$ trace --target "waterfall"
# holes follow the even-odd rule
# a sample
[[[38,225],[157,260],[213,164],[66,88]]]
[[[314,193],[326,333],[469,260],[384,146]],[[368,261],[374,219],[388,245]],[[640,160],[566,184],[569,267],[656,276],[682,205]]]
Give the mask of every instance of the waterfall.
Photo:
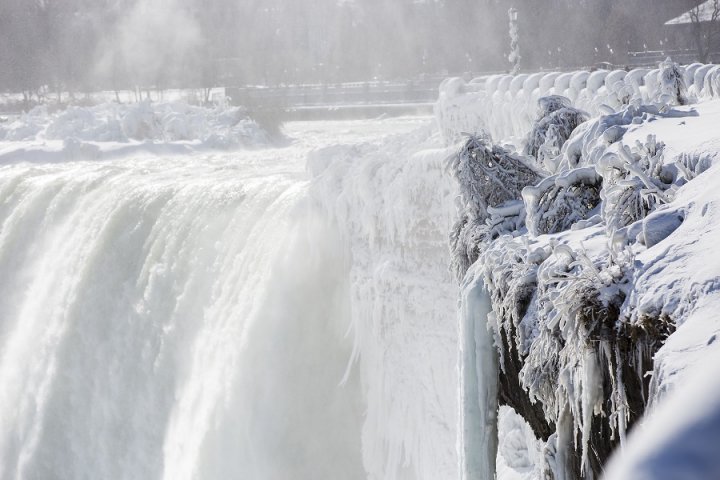
[[[281,147],[208,154],[177,147],[143,153],[143,145],[99,152],[97,160],[79,161],[35,149],[0,166],[0,478],[117,479],[330,479],[418,480],[457,477],[457,310],[458,290],[449,271],[448,231],[455,215],[456,186],[444,170],[448,153],[424,118],[351,122],[309,122],[290,125],[293,144]]]
[[[146,479],[288,478],[363,478],[360,457],[361,396],[356,376],[339,386],[350,354],[351,341],[345,337],[348,302],[347,268],[329,229],[309,208],[304,170],[305,149],[291,159],[285,149],[224,156],[122,159],[98,162],[28,163],[5,165],[0,168],[0,462],[0,478]]]

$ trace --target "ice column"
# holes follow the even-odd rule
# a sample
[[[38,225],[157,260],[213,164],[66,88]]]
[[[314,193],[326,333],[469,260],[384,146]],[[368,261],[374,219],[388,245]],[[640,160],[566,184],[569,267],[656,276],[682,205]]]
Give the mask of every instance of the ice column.
[[[474,275],[472,267],[465,278],[461,293],[460,306],[460,342],[459,371],[460,382],[458,444],[461,480],[490,480],[495,478],[495,466],[498,443],[497,424],[498,360],[491,333],[486,324],[492,314],[491,301],[480,276]]]

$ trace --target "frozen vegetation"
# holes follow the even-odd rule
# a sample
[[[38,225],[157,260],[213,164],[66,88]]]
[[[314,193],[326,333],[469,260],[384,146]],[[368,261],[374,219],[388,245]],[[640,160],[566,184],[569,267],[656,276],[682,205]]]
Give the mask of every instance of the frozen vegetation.
[[[706,313],[716,302],[720,266],[711,251],[718,237],[713,217],[718,197],[713,187],[720,179],[715,163],[720,150],[720,139],[715,130],[720,104],[716,98],[717,67],[694,64],[683,68],[666,60],[657,70],[504,76],[479,79],[468,84],[453,78],[442,86],[436,114],[446,142],[461,142],[448,164],[460,187],[459,218],[450,236],[454,270],[465,285],[481,284],[489,295],[491,310],[464,294],[461,320],[473,309],[486,325],[487,334],[461,328],[461,346],[475,345],[478,357],[487,358],[485,334],[491,338],[497,359],[474,364],[480,381],[492,391],[497,373],[491,363],[499,363],[497,402],[516,413],[505,413],[498,425],[500,438],[496,471],[501,478],[596,478],[648,408],[659,410],[637,429],[638,444],[630,443],[629,452],[642,452],[642,461],[630,455],[613,466],[627,478],[681,478],[668,472],[694,471],[694,478],[714,478],[718,469],[712,457],[692,465],[690,447],[676,451],[702,417],[699,413],[674,422],[666,433],[660,425],[665,400],[697,370],[691,367],[713,351],[720,323]],[[531,460],[511,469],[514,453],[503,446],[510,435]],[[474,399],[461,395],[462,400],[495,410],[482,388]],[[491,459],[461,458],[466,473]],[[487,420],[460,419],[460,423],[487,431]],[[670,453],[688,465],[668,465],[657,459]],[[505,424],[515,414],[522,416],[528,430]],[[718,416],[714,402],[705,402],[709,423]],[[655,442],[644,444],[645,431],[663,432]],[[462,413],[487,418],[485,413],[464,406]],[[703,427],[709,441],[718,437],[711,427]],[[482,475],[467,474],[465,478],[487,478],[487,468]],[[461,450],[468,435],[460,431]],[[475,449],[476,455],[486,455],[487,449]],[[718,392],[705,385],[707,396]]]

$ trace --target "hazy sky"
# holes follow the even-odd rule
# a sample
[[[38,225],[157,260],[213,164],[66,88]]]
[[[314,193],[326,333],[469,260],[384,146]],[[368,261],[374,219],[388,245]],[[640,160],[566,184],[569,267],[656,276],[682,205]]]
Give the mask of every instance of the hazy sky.
[[[657,49],[689,43],[663,24],[696,3],[691,0],[374,0],[68,0],[60,1],[4,0],[0,5],[0,89],[16,90],[48,85],[66,89],[127,88],[134,86],[210,86],[218,84],[271,83],[364,80],[372,78],[402,79],[427,74],[504,71],[509,68],[508,6],[516,6],[519,12],[522,67],[527,69],[587,66],[603,61],[625,62],[628,50]]]

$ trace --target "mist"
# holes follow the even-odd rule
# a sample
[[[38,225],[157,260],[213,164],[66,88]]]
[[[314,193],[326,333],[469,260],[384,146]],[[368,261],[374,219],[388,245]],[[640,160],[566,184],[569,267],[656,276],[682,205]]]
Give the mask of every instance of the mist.
[[[0,8],[0,90],[33,92],[40,90],[77,92],[142,88],[189,88],[227,86],[408,79],[423,75],[456,75],[471,72],[502,72],[508,70],[509,45],[507,11],[511,5],[519,10],[520,42],[524,69],[581,67],[606,62],[621,64],[627,60],[627,51],[687,46],[690,40],[668,30],[663,23],[695,3],[691,1],[623,2],[615,0],[395,0],[226,0],[211,2],[200,0],[88,0],[49,1],[4,0]]]

